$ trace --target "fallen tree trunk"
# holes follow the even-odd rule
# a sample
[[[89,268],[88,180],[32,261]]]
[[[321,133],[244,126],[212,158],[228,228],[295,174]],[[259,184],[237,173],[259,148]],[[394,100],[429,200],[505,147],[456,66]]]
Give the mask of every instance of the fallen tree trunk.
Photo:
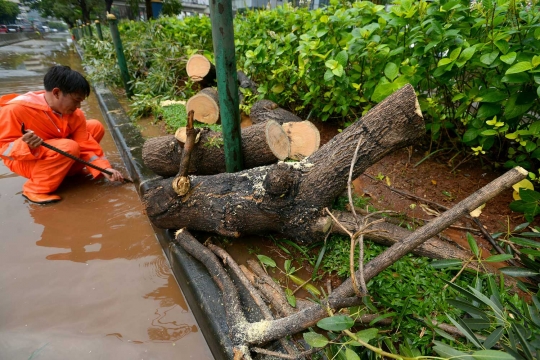
[[[290,145],[288,137],[280,125],[273,121],[248,127],[241,129],[242,139],[242,150],[244,158],[244,165],[247,169],[274,163],[287,157],[290,151]],[[171,135],[148,139],[144,144],[142,155],[145,165],[158,175],[168,177],[176,175],[179,170],[179,163],[183,150],[183,142]],[[207,128],[203,128],[200,133],[198,142],[193,150],[190,163],[189,174],[207,175],[225,172],[225,159],[222,134],[211,130]],[[183,138],[178,134],[185,142],[185,137]]]
[[[262,99],[253,104],[250,110],[250,118],[253,124],[265,122],[271,120],[277,121],[280,124],[292,122],[299,122],[303,120],[296,115],[284,109],[280,108],[277,104],[270,100]]]
[[[323,238],[311,230],[313,222],[323,215],[323,209],[330,206],[338,195],[342,193],[347,184],[347,177],[358,140],[363,144],[354,165],[353,176],[357,177],[371,165],[389,153],[414,143],[425,131],[422,115],[412,86],[406,85],[373,108],[369,113],[335,137],[311,156],[298,163],[284,163],[247,170],[231,174],[225,173],[209,176],[190,176],[192,190],[181,198],[172,190],[170,178],[150,182],[144,197],[147,215],[156,226],[163,228],[184,228],[213,232],[221,235],[237,237],[241,234],[259,234],[271,232],[280,232],[301,242],[311,242]]]

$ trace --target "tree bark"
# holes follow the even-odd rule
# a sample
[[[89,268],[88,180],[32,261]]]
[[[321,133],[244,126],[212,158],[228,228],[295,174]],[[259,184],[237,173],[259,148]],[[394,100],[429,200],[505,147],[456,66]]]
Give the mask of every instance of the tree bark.
[[[357,177],[374,163],[389,153],[414,143],[425,131],[422,115],[412,86],[406,85],[373,108],[368,114],[335,137],[311,156],[298,163],[284,163],[232,173],[225,173],[209,176],[191,176],[192,191],[179,198],[170,185],[170,180],[160,180],[150,183],[144,197],[147,215],[156,226],[163,228],[184,228],[213,232],[221,235],[237,237],[243,234],[261,234],[271,232],[280,232],[300,242],[308,243],[322,239],[322,235],[318,237],[310,230],[314,221],[323,215],[323,208],[331,206],[335,198],[345,189],[352,160],[358,140],[363,138],[363,145],[354,164],[353,176]]]
[[[274,122],[256,125],[242,129],[242,150],[244,158],[245,168],[251,168],[274,163],[285,158],[289,151],[288,137],[278,124]],[[183,143],[177,140],[173,135],[148,139],[144,144],[142,154],[144,163],[156,174],[166,177],[176,176],[179,170],[179,163],[183,150]],[[191,158],[189,174],[208,175],[225,172],[225,159],[222,134],[203,127],[200,133],[199,140],[194,149]],[[269,140],[268,132],[273,134],[273,139]]]
[[[253,124],[261,123],[267,121],[272,120],[276,121],[281,124],[291,122],[299,122],[303,120],[294,114],[284,109],[280,108],[277,104],[270,100],[262,99],[253,104],[250,111],[250,117]]]

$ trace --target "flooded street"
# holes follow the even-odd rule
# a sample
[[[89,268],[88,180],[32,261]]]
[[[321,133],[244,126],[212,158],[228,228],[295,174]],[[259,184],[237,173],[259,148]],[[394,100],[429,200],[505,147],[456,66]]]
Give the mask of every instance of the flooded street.
[[[0,162],[0,359],[209,359],[213,358],[193,316],[171,272],[150,224],[143,212],[143,207],[133,184],[110,183],[102,178],[95,181],[81,175],[66,180],[56,193],[62,197],[62,202],[49,205],[34,205],[22,197],[22,185],[27,180],[14,174]],[[82,71],[79,58],[73,48],[67,45],[67,33],[47,40],[32,40],[0,48],[0,95],[43,89],[43,76],[50,65],[57,63]],[[126,174],[115,145],[108,131],[101,144],[114,167]],[[81,106],[87,118],[103,119],[96,99],[93,94]]]

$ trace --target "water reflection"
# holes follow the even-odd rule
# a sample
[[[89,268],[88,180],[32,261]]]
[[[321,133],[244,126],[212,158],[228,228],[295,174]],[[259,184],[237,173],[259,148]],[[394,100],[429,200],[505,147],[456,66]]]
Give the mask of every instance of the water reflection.
[[[132,201],[138,197],[132,185],[107,184],[104,180],[93,181],[89,179],[78,176],[66,180],[56,192],[65,199],[57,204],[46,206],[29,204],[29,212],[35,223],[43,225],[44,229],[36,245],[49,248],[64,249],[69,251],[47,255],[47,260],[66,260],[83,263],[93,260],[109,260],[118,258],[135,259],[146,255],[149,248],[155,243],[155,239],[142,213],[142,205],[137,201]]]

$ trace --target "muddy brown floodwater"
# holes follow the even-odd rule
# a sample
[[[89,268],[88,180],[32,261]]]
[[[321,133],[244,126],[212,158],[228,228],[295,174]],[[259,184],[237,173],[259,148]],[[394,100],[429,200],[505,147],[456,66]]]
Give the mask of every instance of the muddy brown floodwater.
[[[30,203],[21,196],[24,179],[10,172],[2,163],[0,167],[0,359],[211,359],[212,355],[178,286],[145,215],[134,185],[110,183],[103,179],[95,181],[83,176],[67,179],[57,192],[64,200],[56,204],[41,206]],[[82,71],[78,56],[66,43],[66,34],[55,39],[25,42],[0,48],[0,95],[42,89],[42,79],[47,68],[55,62]],[[106,155],[115,167],[126,173],[111,136],[107,134],[102,142]],[[92,94],[82,107],[87,117],[103,121],[96,98]]]

